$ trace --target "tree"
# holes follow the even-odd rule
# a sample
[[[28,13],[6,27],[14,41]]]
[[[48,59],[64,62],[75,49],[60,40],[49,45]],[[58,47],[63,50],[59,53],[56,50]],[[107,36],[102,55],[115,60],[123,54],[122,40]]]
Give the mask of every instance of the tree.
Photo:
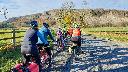
[[[0,28],[13,28],[13,27],[12,23],[10,23],[5,21],[1,23],[0,24]]]
[[[82,15],[80,15],[80,19],[81,23],[84,27],[87,27],[87,23],[83,22],[86,20],[84,20],[85,16],[84,8],[85,9],[87,5],[88,4],[86,0],[84,0],[82,1],[83,9]]]
[[[73,13],[74,15],[74,10],[72,9],[76,6],[75,5],[73,1],[67,1],[63,3],[62,4],[62,8],[61,6],[62,9],[60,11],[61,15],[60,13],[61,16],[59,16],[59,22],[63,28],[64,26],[65,28],[65,23],[67,27],[71,26],[72,21],[73,22],[74,17]]]

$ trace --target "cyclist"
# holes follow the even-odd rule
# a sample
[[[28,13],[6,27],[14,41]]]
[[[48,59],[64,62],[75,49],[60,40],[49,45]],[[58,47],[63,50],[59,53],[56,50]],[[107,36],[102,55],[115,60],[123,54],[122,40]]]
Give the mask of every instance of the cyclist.
[[[55,41],[49,29],[49,25],[47,23],[43,23],[43,26],[39,29],[39,33],[42,34],[40,35],[44,37],[45,41],[40,40],[40,38],[38,38],[37,46],[38,45],[39,45],[43,47],[43,46],[46,47],[45,49],[47,53],[49,56],[49,61],[48,59],[49,63],[49,67],[51,67],[51,49],[47,46],[49,46],[49,44],[47,40],[47,38],[48,34],[53,41],[54,42]]]
[[[59,30],[58,28],[56,35],[57,33],[57,44],[59,45],[59,49],[63,48],[62,49],[64,48],[64,41],[62,31],[60,27]],[[58,49],[58,51],[59,51],[59,50]]]
[[[23,43],[21,45],[21,52],[23,56],[23,60],[26,65],[30,60],[30,56],[27,56],[27,54],[31,54],[31,56],[33,56],[36,62],[39,66],[39,72],[43,71],[42,70],[41,60],[39,54],[36,44],[38,40],[38,36],[41,40],[41,41],[45,42],[45,46],[47,44],[48,44],[41,35],[38,30],[38,25],[37,21],[31,21],[31,25],[30,23],[31,26],[26,32],[23,39]]]
[[[75,23],[72,36],[71,41],[78,46],[76,49],[77,54],[78,53],[80,49],[81,45],[81,32],[80,27],[76,24]]]

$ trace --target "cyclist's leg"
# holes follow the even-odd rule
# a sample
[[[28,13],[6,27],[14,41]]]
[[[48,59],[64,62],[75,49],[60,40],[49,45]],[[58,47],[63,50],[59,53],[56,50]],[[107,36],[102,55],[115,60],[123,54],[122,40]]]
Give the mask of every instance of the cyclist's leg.
[[[41,61],[39,53],[37,48],[36,45],[33,45],[31,49],[31,53],[34,58],[36,62],[39,66],[39,69],[41,72],[42,68]]]
[[[65,33],[65,39],[67,37],[67,33]]]
[[[64,44],[63,37],[61,37],[60,41],[61,45],[60,43],[62,49],[63,47],[64,49]]]
[[[40,50],[42,50],[43,44],[37,44],[37,47],[40,54]]]
[[[77,57],[77,56],[79,52],[78,53],[79,49],[78,44],[77,46],[78,41],[75,41],[74,44],[74,58],[76,61]]]
[[[63,49],[66,45],[65,44],[65,41],[63,37],[62,39],[62,43]]]
[[[67,33],[64,33],[64,39],[66,39],[67,35]]]
[[[46,50],[46,51],[49,56],[49,65],[51,65],[51,49],[48,47],[44,49]]]
[[[73,46],[74,46],[75,55],[77,52],[77,41],[75,41]]]
[[[30,58],[32,57],[25,55],[27,54],[22,54],[23,64],[23,65],[27,65],[30,61]]]
[[[68,38],[67,34],[66,32],[66,36],[65,39],[67,44],[67,38],[68,40],[67,36]]]
[[[61,38],[59,38],[59,49],[61,46]]]
[[[58,48],[60,45],[60,39],[58,37],[57,42]]]
[[[78,46],[81,47],[81,37],[79,37],[78,42]]]
[[[72,49],[73,57],[76,58],[76,49],[77,45],[76,47],[76,41],[71,41],[73,42]]]
[[[67,42],[67,37],[65,33],[64,42],[64,46],[66,46]]]
[[[81,37],[79,37],[78,42],[77,46],[78,44],[78,53],[82,52],[81,51]]]
[[[31,51],[31,47],[28,45],[24,46],[25,45],[21,46],[21,52],[24,65],[25,64],[26,64],[31,60],[25,55],[28,54],[32,54],[30,53]],[[28,48],[25,47],[27,46]]]

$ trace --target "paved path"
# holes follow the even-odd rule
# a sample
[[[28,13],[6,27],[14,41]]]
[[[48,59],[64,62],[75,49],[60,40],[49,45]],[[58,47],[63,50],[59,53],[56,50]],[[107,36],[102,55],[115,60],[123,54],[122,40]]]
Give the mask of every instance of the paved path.
[[[83,35],[82,38],[83,38],[82,45],[81,50],[82,48],[83,53],[81,53],[75,60],[72,55],[73,54],[69,54],[67,50],[67,49],[59,53],[56,53],[55,51],[55,56],[53,60],[53,67],[52,65],[51,69],[46,69],[51,71],[49,72],[128,72],[128,44],[123,44],[109,40],[102,39],[100,38],[96,38],[95,36],[91,35]]]

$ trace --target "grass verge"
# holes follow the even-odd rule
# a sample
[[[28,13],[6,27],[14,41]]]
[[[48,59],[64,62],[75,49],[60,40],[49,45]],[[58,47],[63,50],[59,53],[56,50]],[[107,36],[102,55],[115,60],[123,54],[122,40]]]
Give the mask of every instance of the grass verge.
[[[5,51],[1,51],[0,54],[0,72],[9,72],[9,71],[13,66],[21,61],[21,57],[20,48],[16,48],[16,49]]]

